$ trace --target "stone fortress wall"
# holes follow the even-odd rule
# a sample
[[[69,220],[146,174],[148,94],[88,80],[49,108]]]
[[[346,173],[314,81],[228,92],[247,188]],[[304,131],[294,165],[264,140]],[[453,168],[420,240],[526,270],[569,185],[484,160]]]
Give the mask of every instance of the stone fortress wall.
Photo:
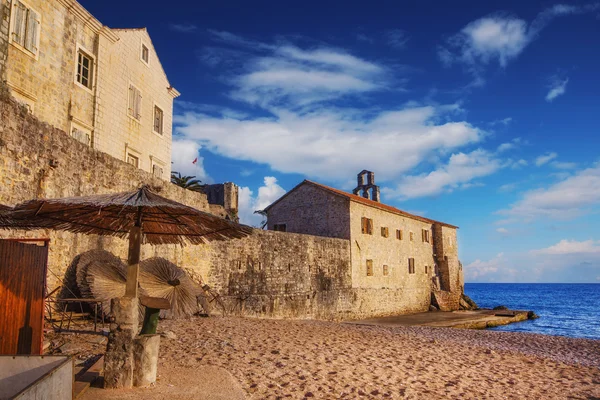
[[[385,288],[353,288],[349,240],[258,230],[253,235],[244,239],[212,243],[208,245],[181,247],[177,245],[142,246],[142,258],[158,256],[166,258],[183,268],[192,270],[219,294],[222,306],[216,304],[213,311],[253,316],[280,318],[354,319],[393,314],[404,311],[407,298],[401,289]],[[209,204],[204,194],[182,189],[118,159],[82,144],[64,132],[40,121],[1,90],[0,102],[0,204],[10,205],[36,198],[49,198],[110,193],[133,190],[143,184],[149,184],[164,196],[208,212],[217,208]],[[90,249],[104,249],[126,260],[128,243],[122,239],[53,231],[24,232],[0,230],[0,238],[50,238],[48,286],[50,291],[60,284],[72,260],[78,255]]]

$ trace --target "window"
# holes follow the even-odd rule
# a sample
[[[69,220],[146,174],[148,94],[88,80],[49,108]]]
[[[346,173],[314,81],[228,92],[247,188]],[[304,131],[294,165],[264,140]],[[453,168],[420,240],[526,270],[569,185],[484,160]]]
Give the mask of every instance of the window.
[[[414,258],[409,258],[408,261],[409,270],[409,274],[413,274],[415,273]]]
[[[409,235],[410,237],[410,241],[413,241],[414,239],[414,233],[412,232],[411,231]]]
[[[388,227],[381,227],[381,236],[386,238],[389,237],[389,231]]]
[[[13,20],[11,32],[12,42],[34,55],[38,54],[40,23],[40,14],[29,7],[19,0],[15,0],[13,3]]]
[[[388,276],[389,274],[389,269],[388,265],[383,265],[383,274],[384,276]]]
[[[141,52],[141,58],[144,63],[148,64],[149,62],[149,50],[147,46],[143,44],[142,43]]]
[[[77,68],[76,81],[83,86],[90,89],[92,88],[93,64],[93,58],[81,50],[78,50],[77,59]]]
[[[366,260],[367,274],[367,276],[373,276],[373,260]]]
[[[425,274],[428,274],[428,267],[426,264],[425,269]]]
[[[154,132],[155,132],[162,135],[163,133],[163,115],[164,115],[163,111],[159,107],[155,105],[154,108],[154,122],[153,126]]]
[[[422,229],[422,241],[428,243],[430,242],[430,231],[426,229]]]
[[[403,231],[401,229],[397,229],[399,230],[396,230],[396,236],[397,240],[402,240],[403,238]]]
[[[89,146],[91,143],[91,132],[78,126],[73,123],[71,127],[71,136],[82,143]]]
[[[285,224],[274,224],[274,231],[285,232],[287,231],[287,225]]]
[[[372,219],[366,218],[367,217],[362,217],[361,220],[361,225],[362,233],[372,235],[373,227],[373,223]]]
[[[158,178],[162,178],[163,176],[163,167],[157,164],[153,164],[152,171],[153,176]]]
[[[141,117],[141,104],[142,98],[140,90],[135,87],[134,85],[130,84],[129,89],[128,115],[129,115],[139,121]]]
[[[139,167],[139,158],[136,156],[130,153],[127,153],[126,162],[136,167]]]

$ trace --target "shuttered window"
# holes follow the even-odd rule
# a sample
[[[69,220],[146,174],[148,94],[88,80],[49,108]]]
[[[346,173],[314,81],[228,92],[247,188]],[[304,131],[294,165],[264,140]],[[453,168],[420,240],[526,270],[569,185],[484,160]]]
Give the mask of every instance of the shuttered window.
[[[409,258],[408,261],[409,270],[409,274],[414,274],[415,272],[414,258]]]
[[[158,106],[154,106],[154,122],[153,126],[154,132],[155,132],[162,135],[163,133],[163,119],[164,114],[162,110]]]
[[[142,43],[141,56],[142,61],[148,64],[149,60],[149,51],[148,47],[143,44]]]
[[[14,12],[12,31],[12,38],[13,42],[18,44],[28,51],[35,55],[38,53],[38,47],[40,28],[40,14],[23,3],[17,0],[13,4],[13,14]]]
[[[429,243],[430,241],[430,234],[429,230],[423,229],[422,232],[422,241],[425,242]]]
[[[126,162],[136,167],[139,167],[139,158],[129,153],[128,152]]]
[[[388,265],[383,265],[383,275],[385,276],[389,275],[389,269]]]
[[[381,227],[381,236],[386,238],[389,237],[389,231],[388,227]]]
[[[366,218],[367,217],[362,217],[361,220],[361,229],[363,234],[370,234],[371,236],[373,229],[373,223],[372,219]]]
[[[154,164],[153,167],[153,176],[158,178],[162,178],[163,174],[163,168],[160,166],[156,164]]]
[[[130,85],[129,90],[129,97],[128,114],[137,120],[141,120],[141,108],[142,96],[140,90],[135,87],[134,85]]]
[[[397,240],[402,240],[403,238],[403,231],[401,229],[397,229],[399,230],[396,230],[396,236]]]
[[[367,274],[367,276],[373,276],[373,260],[366,260]]]

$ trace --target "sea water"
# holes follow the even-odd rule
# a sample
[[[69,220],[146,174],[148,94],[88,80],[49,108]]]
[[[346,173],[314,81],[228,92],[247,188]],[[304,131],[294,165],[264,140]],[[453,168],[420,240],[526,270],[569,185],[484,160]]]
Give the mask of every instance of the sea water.
[[[580,338],[600,339],[600,284],[531,284],[487,283],[465,283],[465,293],[482,308],[492,308],[499,305],[504,305],[511,309],[518,310],[533,310],[540,318],[493,328],[495,330],[538,333],[550,335],[556,335]]]

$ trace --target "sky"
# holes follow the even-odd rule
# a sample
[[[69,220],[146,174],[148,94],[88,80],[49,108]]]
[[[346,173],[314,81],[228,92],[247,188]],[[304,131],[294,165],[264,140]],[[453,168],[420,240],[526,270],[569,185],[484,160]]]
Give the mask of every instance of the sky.
[[[356,174],[364,169],[374,171],[385,204],[458,226],[459,252],[467,282],[600,282],[600,111],[600,3],[535,1],[401,1],[342,2],[220,1],[187,1],[150,7],[146,1],[79,0],[103,24],[117,28],[146,27],[171,84],[183,94],[174,102],[173,169],[208,183],[230,181],[240,185],[240,217],[245,224],[258,225],[262,218],[252,212],[264,208],[306,178],[350,192],[356,185]]]

